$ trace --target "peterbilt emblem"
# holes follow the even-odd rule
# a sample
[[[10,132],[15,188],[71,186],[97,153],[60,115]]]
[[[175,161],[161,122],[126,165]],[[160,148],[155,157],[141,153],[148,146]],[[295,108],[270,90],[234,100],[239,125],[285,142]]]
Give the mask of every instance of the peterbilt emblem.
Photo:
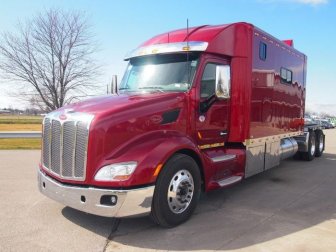
[[[60,114],[62,115],[59,115],[59,119],[62,120],[66,120],[67,118],[68,117],[64,114]]]
[[[68,115],[66,114],[70,114],[76,112],[72,109],[64,109],[64,112],[63,110],[62,114],[59,115],[59,119],[62,120],[66,120],[69,118],[67,117],[72,115]]]

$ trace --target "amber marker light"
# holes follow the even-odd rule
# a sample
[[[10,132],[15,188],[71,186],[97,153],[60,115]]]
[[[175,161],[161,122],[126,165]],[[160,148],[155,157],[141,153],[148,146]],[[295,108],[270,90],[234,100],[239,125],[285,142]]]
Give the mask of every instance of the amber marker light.
[[[163,166],[163,164],[161,163],[156,167],[155,171],[153,175],[154,177],[158,176],[158,175],[161,170]]]

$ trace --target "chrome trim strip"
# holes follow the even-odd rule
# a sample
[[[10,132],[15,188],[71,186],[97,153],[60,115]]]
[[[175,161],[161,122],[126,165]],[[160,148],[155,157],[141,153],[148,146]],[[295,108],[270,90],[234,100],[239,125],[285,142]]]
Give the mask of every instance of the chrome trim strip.
[[[205,149],[220,147],[223,147],[224,146],[224,142],[222,143],[218,143],[208,144],[202,145],[198,145],[198,148],[202,150]]]
[[[143,47],[137,48],[129,53],[125,56],[124,60],[129,60],[130,58],[139,57],[147,55],[161,54],[168,53],[186,52],[191,51],[204,51],[206,50],[208,46],[208,42],[198,41],[191,41],[187,42],[167,43],[161,44],[157,44]]]
[[[224,155],[211,158],[212,162],[219,162],[232,160],[236,158],[236,155],[234,154],[227,154],[229,155]]]
[[[64,146],[63,146],[64,130],[64,126],[63,128],[64,123],[62,124],[61,122],[60,137],[60,174],[63,178],[63,173],[64,169],[63,164],[63,150]]]
[[[275,140],[280,140],[284,138],[290,138],[288,137],[298,136],[303,134],[303,131],[298,131],[294,132],[290,132],[283,134],[273,135],[265,137],[257,138],[246,139],[243,143],[246,146],[257,146],[263,143],[277,141]]]
[[[48,166],[50,168],[46,168],[50,170],[48,171],[51,171],[51,153],[52,155],[51,150],[51,146],[52,130],[52,120],[53,119],[49,118],[49,132],[48,136],[49,144],[49,158],[48,163],[49,161]]]
[[[242,176],[231,176],[233,177],[226,178],[220,181],[218,181],[218,184],[222,187],[227,186],[240,181],[242,180]]]
[[[76,150],[77,134],[77,129],[78,121],[76,121],[75,124],[75,135],[73,145],[73,151],[72,166],[72,177],[75,177],[75,164]]]
[[[101,216],[110,217],[122,217],[148,214],[151,210],[152,199],[154,192],[155,186],[150,186],[142,188],[129,190],[116,190],[102,189],[91,187],[86,188],[73,185],[64,185],[51,178],[39,170],[38,171],[38,186],[41,193],[50,198],[62,204],[81,211]],[[100,202],[102,195],[113,195],[117,196],[117,202],[115,206],[102,205]],[[85,201],[80,200],[85,196]]]
[[[88,149],[89,136],[90,130],[89,132],[91,121],[92,123],[92,119],[87,125],[87,131],[88,131],[86,144],[85,148],[85,152],[84,167],[84,171],[83,176],[85,179],[86,175],[87,159]]]

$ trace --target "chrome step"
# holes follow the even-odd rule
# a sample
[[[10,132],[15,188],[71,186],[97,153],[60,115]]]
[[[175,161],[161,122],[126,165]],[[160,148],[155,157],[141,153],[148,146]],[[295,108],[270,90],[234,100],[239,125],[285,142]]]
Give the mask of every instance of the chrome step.
[[[227,186],[235,183],[241,181],[243,177],[241,176],[233,176],[226,178],[217,182],[220,186],[221,187]]]
[[[232,154],[227,154],[229,155],[224,155],[218,156],[211,158],[212,162],[216,163],[217,162],[227,161],[232,160],[236,158],[236,155]]]

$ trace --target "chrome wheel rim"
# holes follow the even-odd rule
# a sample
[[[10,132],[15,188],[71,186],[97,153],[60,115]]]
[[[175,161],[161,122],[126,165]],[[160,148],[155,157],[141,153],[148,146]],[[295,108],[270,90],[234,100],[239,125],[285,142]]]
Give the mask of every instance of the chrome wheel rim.
[[[315,144],[315,139],[313,138],[311,138],[311,155],[313,156],[315,153],[315,147],[316,149]]]
[[[194,191],[194,181],[192,176],[190,172],[186,170],[180,170],[173,176],[168,188],[167,199],[169,207],[172,212],[176,214],[179,214],[185,211],[191,203]]]
[[[319,147],[319,151],[322,152],[324,147],[324,139],[322,135],[320,137]]]

